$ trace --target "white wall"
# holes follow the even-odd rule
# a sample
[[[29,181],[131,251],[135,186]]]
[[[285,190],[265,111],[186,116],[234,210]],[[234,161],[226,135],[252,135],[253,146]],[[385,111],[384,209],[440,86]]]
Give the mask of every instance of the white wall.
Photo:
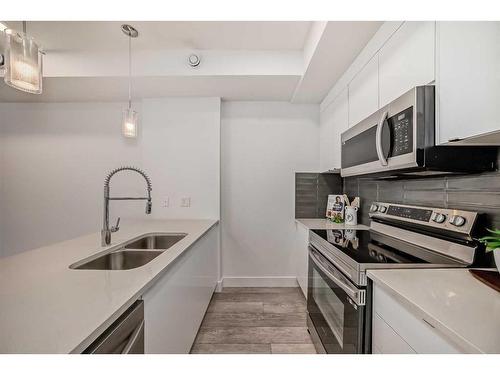
[[[0,202],[0,255],[5,256],[91,232],[98,232],[102,224],[102,206],[103,180],[108,171],[121,165],[137,165],[150,174],[153,185],[153,217],[204,217],[219,218],[219,202],[220,100],[216,98],[196,98],[192,99],[170,98],[145,100],[138,108],[141,115],[141,134],[137,140],[124,139],[120,134],[121,113],[125,105],[121,103],[98,103],[0,104],[1,159]],[[145,191],[143,180],[131,174],[117,174],[112,183],[112,194],[141,194]],[[111,202],[111,221],[118,215],[125,217],[144,217],[144,202]],[[183,195],[191,197],[191,207],[180,209],[180,199]],[[170,207],[164,209],[161,203],[165,196],[170,196]]]
[[[153,185],[153,217],[170,218],[220,218],[220,98],[178,99],[148,99],[143,101],[143,120],[144,124],[142,133],[144,142],[142,149],[144,167],[150,175]],[[191,208],[180,207],[182,197],[191,197]],[[169,197],[169,208],[163,207],[164,198]]]
[[[221,114],[221,174],[222,272],[224,279],[224,285],[296,285],[297,254],[293,251],[295,245],[294,202],[294,171],[317,171],[319,167],[319,107],[315,105],[297,105],[281,102],[223,102]]]

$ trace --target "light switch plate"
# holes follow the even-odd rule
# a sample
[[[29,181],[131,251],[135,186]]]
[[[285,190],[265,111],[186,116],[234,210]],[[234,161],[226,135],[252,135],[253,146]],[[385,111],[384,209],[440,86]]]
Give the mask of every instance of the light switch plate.
[[[164,197],[162,203],[162,207],[167,208],[169,207],[169,197]]]
[[[191,198],[189,197],[185,197],[181,199],[181,207],[190,207],[190,205],[191,201],[190,203]]]

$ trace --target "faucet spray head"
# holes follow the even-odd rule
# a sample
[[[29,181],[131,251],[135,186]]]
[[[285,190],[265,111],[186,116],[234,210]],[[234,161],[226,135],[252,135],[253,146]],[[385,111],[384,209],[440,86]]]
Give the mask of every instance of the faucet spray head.
[[[147,214],[151,214],[152,206],[152,204],[151,199],[148,199],[146,204],[146,208],[145,213]]]

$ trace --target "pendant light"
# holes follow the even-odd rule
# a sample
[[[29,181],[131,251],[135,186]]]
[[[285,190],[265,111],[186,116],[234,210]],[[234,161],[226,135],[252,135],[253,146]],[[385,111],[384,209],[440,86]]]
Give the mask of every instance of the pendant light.
[[[129,61],[128,94],[128,108],[124,111],[123,115],[122,126],[122,133],[124,137],[131,138],[136,138],[138,131],[138,113],[132,109],[131,88],[131,66],[132,62],[131,57],[131,42],[132,38],[138,37],[139,33],[135,28],[127,24],[120,26],[123,33],[128,36],[129,48],[128,53]]]
[[[5,30],[6,40],[5,71],[4,80],[7,85],[22,91],[34,94],[42,94],[42,80],[43,54],[39,47],[33,38],[28,36],[26,32],[26,21],[23,21],[23,32],[20,33],[10,29]]]

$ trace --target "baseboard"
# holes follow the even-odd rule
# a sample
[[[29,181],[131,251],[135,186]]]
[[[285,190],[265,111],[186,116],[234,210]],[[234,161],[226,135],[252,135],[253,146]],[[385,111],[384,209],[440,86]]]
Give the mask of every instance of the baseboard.
[[[215,292],[219,292],[218,293],[222,291],[223,285],[223,279],[222,279],[218,281],[217,280],[216,289],[215,287]]]
[[[221,287],[299,287],[296,277],[289,276],[291,277],[224,277],[222,280]]]

